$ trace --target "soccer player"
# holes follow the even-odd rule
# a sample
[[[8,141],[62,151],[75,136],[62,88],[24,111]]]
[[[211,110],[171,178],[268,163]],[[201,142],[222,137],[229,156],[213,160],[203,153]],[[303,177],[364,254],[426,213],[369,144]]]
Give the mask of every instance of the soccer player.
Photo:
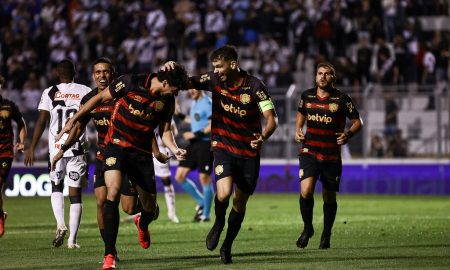
[[[307,90],[302,93],[298,108],[296,127],[295,140],[302,143],[299,156],[300,169],[299,173],[300,183],[300,211],[304,224],[304,228],[296,243],[299,248],[305,248],[314,233],[313,222],[314,193],[315,185],[318,179],[322,180],[323,188],[322,194],[324,203],[323,204],[324,226],[320,242],[319,249],[330,249],[330,238],[337,210],[336,193],[339,189],[342,167],[340,149],[342,145],[347,143],[349,139],[361,129],[362,123],[358,112],[351,98],[334,87],[334,83],[336,79],[336,73],[334,67],[329,63],[323,62],[318,64],[315,77],[316,87]],[[348,130],[344,131],[346,118],[350,118],[352,125]],[[304,134],[302,129],[306,122],[306,133]]]
[[[122,181],[122,175],[126,174],[136,186],[143,209],[140,216],[136,215],[134,220],[138,230],[138,238],[142,248],[147,249],[151,242],[148,227],[154,218],[157,210],[155,177],[152,157],[154,133],[154,129],[158,127],[163,142],[179,160],[185,159],[186,151],[177,147],[170,125],[175,105],[174,95],[178,94],[178,89],[185,89],[188,79],[186,72],[181,66],[177,65],[170,71],[162,71],[146,75],[125,75],[116,79],[105,89],[90,99],[67,123],[58,135],[57,139],[70,130],[77,121],[84,118],[88,113],[102,103],[115,98],[116,102],[105,141],[106,146],[104,156],[105,173],[104,175],[107,188],[107,198],[103,211],[105,231],[105,253],[102,269],[114,269],[116,258],[114,251],[119,225],[119,215],[118,208],[119,192]]]
[[[232,263],[231,249],[233,242],[239,231],[245,215],[247,202],[250,196],[254,193],[259,175],[260,163],[260,152],[263,142],[267,140],[276,129],[278,121],[274,107],[269,94],[263,82],[238,67],[238,55],[234,46],[224,45],[214,51],[210,57],[214,70],[200,76],[191,77],[192,88],[212,91],[211,147],[212,146],[217,193],[215,197],[215,222],[206,238],[206,248],[212,251],[217,247],[221,233],[225,224],[226,213],[234,184],[233,205],[228,218],[228,226],[226,236],[220,249],[221,261],[225,264]],[[164,66],[165,70],[172,66],[174,62],[167,62]],[[266,124],[262,131],[262,121],[264,117]]]
[[[9,100],[3,98],[0,94],[0,238],[5,234],[5,221],[7,217],[7,212],[4,212],[3,207],[3,186],[7,179],[10,171],[14,153],[14,148],[18,151],[23,151],[25,139],[26,139],[27,131],[26,125],[21,113],[16,104]],[[14,136],[12,124],[12,120],[16,122],[18,134],[18,141],[15,145],[13,144]],[[0,91],[5,83],[4,77],[0,74]]]
[[[89,87],[79,84],[73,82],[75,74],[75,67],[71,60],[65,59],[58,63],[56,69],[60,84],[45,89],[42,95],[38,108],[40,112],[35,128],[30,146],[26,153],[24,163],[28,166],[33,165],[35,149],[47,123],[50,122],[48,139],[50,160],[52,160],[55,154],[62,148],[64,148],[64,141],[60,143],[55,142],[55,137],[64,125],[67,120],[79,110],[81,99],[92,90]],[[70,231],[68,242],[68,248],[79,248],[77,241],[77,235],[80,224],[82,213],[82,189],[87,183],[86,173],[87,161],[87,141],[84,132],[77,143],[68,149],[54,171],[50,171],[50,177],[52,184],[51,202],[54,215],[57,222],[57,228],[53,244],[54,247],[58,247],[63,244],[67,229],[64,219],[64,198],[63,193],[65,176],[68,176],[70,207],[69,227]]]
[[[191,195],[197,203],[194,221],[199,222],[210,221],[210,213],[211,205],[214,195],[214,190],[211,179],[212,163],[212,154],[210,150],[211,141],[209,136],[211,129],[212,102],[210,98],[201,91],[194,89],[190,89],[189,94],[193,101],[191,104],[189,117],[186,117],[182,114],[177,114],[190,124],[191,131],[183,133],[184,138],[190,142],[187,148],[187,156],[186,160],[180,162],[177,168],[175,179],[181,185],[185,192]],[[192,170],[197,168],[199,171],[199,179],[203,190],[203,194],[199,191],[193,182],[187,178],[187,174]]]

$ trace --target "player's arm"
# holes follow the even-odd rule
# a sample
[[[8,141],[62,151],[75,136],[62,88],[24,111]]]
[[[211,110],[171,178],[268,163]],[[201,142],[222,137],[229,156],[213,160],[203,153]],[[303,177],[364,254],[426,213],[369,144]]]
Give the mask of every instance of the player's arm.
[[[295,138],[294,138],[296,142],[303,142],[305,138],[302,129],[306,120],[306,119],[305,115],[300,112],[298,112],[296,117],[295,134]]]
[[[69,119],[66,124],[61,130],[58,134],[55,139],[55,141],[59,141],[60,139],[63,135],[71,130],[75,122],[76,122],[85,117],[95,108],[100,104],[102,103],[113,99],[113,97],[110,92],[109,87],[107,87],[107,88],[100,92],[96,95],[92,97],[89,101],[87,101],[73,117]]]
[[[33,135],[29,149],[26,152],[24,162],[25,166],[29,166],[33,165],[35,157],[34,156],[36,146],[38,143],[41,137],[47,123],[48,123],[50,116],[50,112],[45,110],[40,110],[38,119],[37,120],[34,129]]]
[[[158,161],[162,163],[166,163],[169,161],[170,157],[169,158],[169,153],[163,153],[160,151],[156,137],[157,136],[153,136],[152,143],[152,151],[153,157],[157,159]]]
[[[86,129],[87,123],[88,122],[82,121],[77,121],[74,127],[74,128],[71,129],[68,137],[64,144],[61,144],[60,149],[57,153],[53,158],[51,162],[51,170],[53,171],[56,167],[56,163],[63,157],[65,152],[74,145]]]
[[[361,130],[363,123],[362,119],[359,117],[360,118],[352,119],[351,120],[352,124],[350,128],[349,129],[342,133],[337,133],[338,137],[337,140],[337,144],[342,145],[347,143],[349,139]]]
[[[266,124],[262,133],[260,134],[254,134],[256,138],[256,140],[251,141],[251,144],[252,148],[256,149],[260,149],[264,141],[265,141],[273,134],[276,129],[278,125],[278,119],[276,115],[275,111],[272,106],[272,109],[265,110],[263,113],[263,116],[265,119]]]
[[[168,122],[161,122],[159,125],[160,132],[162,141],[164,145],[170,149],[177,159],[178,160],[184,160],[186,156],[186,150],[179,148],[178,147],[173,136],[173,133],[171,127],[171,123],[170,121]]]
[[[27,133],[27,129],[25,121],[23,117],[22,116],[18,122],[17,120],[17,125],[19,136],[18,134],[19,141],[16,143],[15,148],[19,151],[23,152],[24,150],[24,144],[26,139]]]

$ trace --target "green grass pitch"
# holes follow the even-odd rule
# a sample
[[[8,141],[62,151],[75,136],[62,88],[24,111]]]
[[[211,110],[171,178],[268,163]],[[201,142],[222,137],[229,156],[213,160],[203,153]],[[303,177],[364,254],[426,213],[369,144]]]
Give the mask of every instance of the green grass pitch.
[[[221,265],[217,249],[211,252],[206,249],[204,239],[212,223],[198,224],[191,222],[194,211],[194,202],[184,194],[177,194],[177,212],[181,224],[171,224],[167,218],[164,200],[160,193],[158,200],[161,207],[160,219],[150,225],[153,245],[147,250],[143,250],[137,241],[137,232],[133,223],[121,222],[117,246],[121,260],[117,265],[119,269],[328,269],[450,269],[450,200],[446,197],[347,195],[338,195],[338,212],[332,236],[331,250],[318,250],[319,241],[322,228],[322,198],[317,194],[315,200],[314,225],[316,233],[306,249],[299,250],[294,244],[301,230],[297,194],[256,194],[250,198],[245,220],[233,247],[233,265]],[[84,196],[84,211],[78,241],[81,246],[80,250],[69,250],[66,245],[67,239],[61,248],[53,248],[51,244],[56,226],[52,212],[49,198],[5,198],[5,210],[9,212],[5,235],[0,240],[0,269],[100,269],[103,256],[103,243],[100,239],[95,217],[95,201],[92,195]],[[66,206],[66,223],[68,211]]]

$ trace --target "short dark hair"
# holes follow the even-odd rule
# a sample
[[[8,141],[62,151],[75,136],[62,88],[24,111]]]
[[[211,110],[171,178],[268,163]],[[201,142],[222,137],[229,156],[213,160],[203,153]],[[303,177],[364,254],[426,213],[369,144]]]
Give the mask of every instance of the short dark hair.
[[[64,59],[58,63],[56,67],[59,77],[63,79],[73,79],[76,73],[75,66],[71,60],[69,59]]]
[[[331,73],[335,78],[336,76],[336,72],[334,67],[331,63],[327,62],[320,62],[317,66],[316,71],[316,73],[318,69],[322,67],[325,67],[330,69]]]
[[[210,59],[212,61],[220,60],[229,61],[236,61],[238,60],[238,56],[237,49],[233,46],[229,45],[225,45],[217,49],[211,54]]]
[[[114,74],[115,74],[116,71],[115,66],[111,59],[110,59],[106,57],[99,57],[92,65],[92,70],[93,70],[95,65],[102,63],[104,63],[109,64],[111,73]]]
[[[167,80],[170,86],[174,86],[178,89],[188,89],[189,78],[186,71],[183,66],[179,65],[180,64],[175,64],[173,69],[164,71],[165,70],[159,70],[157,74],[158,81],[162,81]]]

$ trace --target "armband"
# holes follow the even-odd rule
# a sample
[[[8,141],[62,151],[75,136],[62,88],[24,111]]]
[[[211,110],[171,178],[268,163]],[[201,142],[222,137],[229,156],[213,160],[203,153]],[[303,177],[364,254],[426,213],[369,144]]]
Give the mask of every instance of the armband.
[[[70,147],[64,144],[61,144],[60,148],[63,152],[67,151]]]
[[[267,100],[265,100],[258,103],[259,107],[262,113],[263,112],[264,112],[271,109],[274,109],[274,105],[272,101],[269,99]]]
[[[351,130],[347,130],[345,133],[345,135],[349,138],[351,138],[354,134]]]

